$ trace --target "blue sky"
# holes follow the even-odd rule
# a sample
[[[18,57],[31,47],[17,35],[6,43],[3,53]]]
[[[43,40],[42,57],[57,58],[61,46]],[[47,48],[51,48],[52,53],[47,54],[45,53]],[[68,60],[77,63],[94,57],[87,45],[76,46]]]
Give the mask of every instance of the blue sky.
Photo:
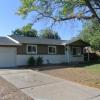
[[[34,15],[32,15],[26,19],[22,19],[22,17],[17,15],[16,13],[19,6],[21,5],[20,0],[0,0],[0,36],[10,35],[13,29],[14,31],[16,28],[20,28],[25,25],[31,22],[32,22],[32,16]],[[70,21],[69,23],[69,21],[64,23],[58,24],[54,27],[53,28],[54,30],[58,32],[62,39],[71,39],[71,38],[76,36],[78,33],[79,35],[79,33],[82,28],[82,24],[78,21],[77,22],[75,21]],[[45,21],[45,23],[43,22],[39,22],[41,23],[37,23],[32,27],[39,31],[44,28],[47,27],[47,23]]]

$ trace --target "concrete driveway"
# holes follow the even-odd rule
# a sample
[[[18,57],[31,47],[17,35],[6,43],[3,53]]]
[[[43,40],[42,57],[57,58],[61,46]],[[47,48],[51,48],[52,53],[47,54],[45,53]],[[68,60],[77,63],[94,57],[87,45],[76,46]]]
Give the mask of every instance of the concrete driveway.
[[[68,81],[62,79],[56,78],[52,76],[47,75],[42,73],[31,70],[0,70],[0,76],[2,77],[6,80],[12,84],[18,89],[19,89],[27,95],[35,99],[36,100],[100,100],[100,90],[98,89],[92,88],[78,84]]]

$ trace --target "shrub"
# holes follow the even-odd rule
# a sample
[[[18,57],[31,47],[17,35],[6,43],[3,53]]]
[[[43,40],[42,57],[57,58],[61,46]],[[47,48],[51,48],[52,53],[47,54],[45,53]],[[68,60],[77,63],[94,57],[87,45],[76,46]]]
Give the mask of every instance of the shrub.
[[[33,66],[31,65],[35,65],[35,61],[34,57],[31,56],[28,60],[28,65]]]
[[[43,64],[43,60],[42,57],[38,57],[36,60],[36,64],[38,65],[42,65]]]

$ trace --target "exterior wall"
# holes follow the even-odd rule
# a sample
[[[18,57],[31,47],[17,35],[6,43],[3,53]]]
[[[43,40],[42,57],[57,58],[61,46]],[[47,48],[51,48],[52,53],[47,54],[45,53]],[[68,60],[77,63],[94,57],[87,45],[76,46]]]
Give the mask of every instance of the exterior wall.
[[[46,45],[37,45],[37,54],[48,54],[48,46]]]
[[[17,47],[17,54],[26,54],[26,50],[27,44],[23,44],[23,45]]]
[[[57,48],[57,54],[63,54],[61,55],[65,54],[65,47],[63,46],[59,46],[55,47]]]
[[[43,58],[43,64],[58,64],[67,62],[66,56],[64,55],[33,55],[34,58],[41,57]],[[27,65],[27,61],[31,55],[17,55],[17,63],[18,67],[20,65]]]
[[[78,57],[79,56],[74,57],[76,56],[70,56],[70,62],[83,62],[84,60],[84,56],[83,55]]]
[[[30,56],[33,56],[34,58],[41,57],[43,58],[43,64],[50,64],[48,63],[53,64],[68,63],[76,62],[80,62],[84,61],[84,56],[83,55],[79,56],[73,56],[72,53],[70,45],[69,48],[68,48],[66,53],[63,52],[65,52],[65,48],[62,46],[57,46],[57,54],[51,55],[46,53],[49,53],[47,52],[48,50],[48,46],[46,45],[38,45],[38,54],[34,55],[22,54],[18,54],[17,57],[17,65],[27,65],[27,62]]]
[[[46,64],[50,64],[48,63],[53,64],[67,63],[76,62],[83,62],[84,61],[84,57],[83,54],[80,56],[73,56],[72,53],[72,49],[71,51],[72,47],[73,46],[67,46],[67,52],[65,52],[65,47],[63,46],[56,46],[57,54],[52,55],[48,54],[48,45],[37,45],[37,54],[32,55],[28,55],[26,50],[27,44],[23,44],[23,46],[17,48],[17,52],[18,52],[17,56],[16,60],[17,58],[17,65],[27,65],[28,58],[31,56],[35,57],[33,58],[42,57],[43,59],[43,63]]]
[[[73,56],[72,53],[72,46],[67,46],[68,49],[67,54],[68,61],[69,63],[74,62],[84,62],[84,54],[83,53],[79,56]],[[81,47],[81,49],[82,49],[82,48]]]
[[[50,45],[45,45],[39,44],[41,45],[37,45],[37,54],[39,54],[43,55],[44,54],[45,55],[46,54],[47,56],[48,52],[48,46]],[[22,46],[17,47],[17,53],[18,55],[21,54],[19,55],[23,54],[21,55],[27,54],[27,44],[22,44]],[[57,53],[55,54],[64,54],[65,50],[64,52],[64,46],[58,45],[56,47]]]

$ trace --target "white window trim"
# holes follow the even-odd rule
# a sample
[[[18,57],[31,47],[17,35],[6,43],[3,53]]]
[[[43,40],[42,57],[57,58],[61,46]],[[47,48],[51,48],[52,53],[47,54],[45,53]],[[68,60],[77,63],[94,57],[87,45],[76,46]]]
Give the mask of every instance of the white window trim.
[[[56,46],[52,46],[48,46],[48,54],[55,54],[57,53],[56,49]],[[55,48],[55,53],[50,53],[49,50],[50,47],[51,47]]]
[[[77,53],[77,55],[73,55],[73,48],[75,48],[80,49],[80,53],[81,53],[81,47],[72,47],[72,55],[75,56],[81,56],[83,54],[78,55]]]
[[[27,54],[37,54],[37,45],[33,45],[29,44],[27,46]],[[36,48],[36,52],[28,52],[28,46],[35,46]]]

